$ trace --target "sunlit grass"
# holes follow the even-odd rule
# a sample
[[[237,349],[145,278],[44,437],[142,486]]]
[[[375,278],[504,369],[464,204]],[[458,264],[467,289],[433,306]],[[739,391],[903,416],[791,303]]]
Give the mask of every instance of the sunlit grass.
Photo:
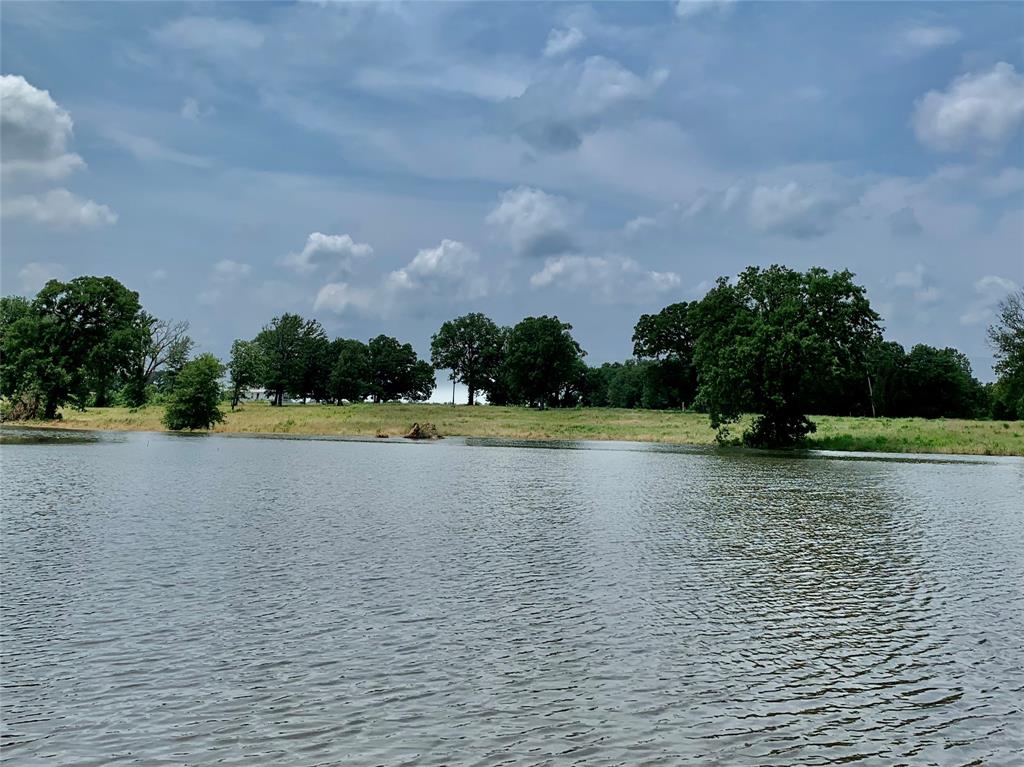
[[[680,412],[595,408],[539,411],[526,408],[483,406],[472,407],[431,404],[288,405],[278,409],[263,402],[243,404],[212,431],[235,433],[360,436],[372,437],[381,432],[394,437],[404,435],[414,422],[432,421],[442,435],[547,440],[620,440],[702,445],[713,445],[715,436],[706,415]],[[808,439],[808,447],[834,450],[1002,455],[1024,455],[1024,422],[869,418],[816,416],[817,431]],[[95,408],[84,411],[63,410],[63,419],[46,425],[66,428],[161,431],[162,406],[150,406],[135,410],[124,408]]]

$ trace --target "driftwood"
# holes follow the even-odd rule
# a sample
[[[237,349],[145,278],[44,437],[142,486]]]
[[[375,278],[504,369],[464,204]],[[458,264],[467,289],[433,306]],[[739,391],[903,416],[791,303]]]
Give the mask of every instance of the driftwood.
[[[420,440],[433,440],[442,438],[433,423],[426,422],[422,424],[418,423],[414,423],[409,432],[403,437],[407,439]]]

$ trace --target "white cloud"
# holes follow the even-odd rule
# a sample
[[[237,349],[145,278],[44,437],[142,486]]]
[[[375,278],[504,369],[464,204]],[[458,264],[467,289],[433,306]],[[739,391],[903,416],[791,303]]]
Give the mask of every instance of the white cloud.
[[[573,241],[569,231],[575,217],[574,212],[566,199],[535,188],[520,186],[500,194],[499,203],[486,217],[486,222],[503,233],[521,256],[537,257],[564,253],[574,249]]]
[[[62,264],[49,262],[28,262],[18,273],[18,281],[23,294],[32,295],[36,293],[51,279],[63,279],[68,271]]]
[[[251,273],[251,265],[227,259],[222,259],[214,264],[212,271],[212,278],[214,281],[226,284],[235,282],[247,276]]]
[[[327,284],[320,288],[314,302],[314,310],[326,310],[339,314],[346,313],[350,308],[362,312],[370,312],[380,307],[380,302],[375,290],[356,287],[344,282],[335,282]]]
[[[891,280],[889,284],[891,288],[908,292],[918,304],[927,305],[937,302],[941,297],[941,291],[934,285],[926,268],[920,263],[915,265],[913,269],[897,272]]]
[[[166,270],[162,268],[158,268],[151,272],[149,276],[150,282],[157,283],[164,281],[167,278],[168,274]]]
[[[644,301],[658,295],[678,288],[682,281],[676,273],[646,270],[634,259],[618,256],[597,256],[565,255],[547,259],[542,269],[531,276],[530,283],[535,289],[556,285],[574,291],[586,291],[595,299],[609,303],[624,303]]]
[[[957,28],[946,26],[933,26],[924,25],[908,28],[901,36],[901,41],[905,47],[918,50],[927,50],[950,45],[960,40],[961,34]]]
[[[551,152],[559,152],[579,148],[583,135],[596,132],[604,118],[616,113],[632,119],[638,110],[625,108],[651,99],[669,77],[668,69],[658,69],[645,76],[638,75],[611,59],[601,56],[590,56],[582,62],[570,61],[546,71],[545,76],[532,83],[519,98],[510,100],[508,106],[515,129],[522,139],[536,149]]]
[[[544,57],[554,57],[568,53],[578,47],[584,42],[585,38],[584,34],[576,27],[569,27],[565,29],[560,29],[554,28],[550,30],[543,53]]]
[[[527,86],[528,81],[516,71],[497,67],[489,68],[463,63],[453,63],[438,69],[420,67],[396,68],[367,67],[359,70],[354,77],[355,84],[367,90],[398,90],[431,91],[442,93],[464,94],[488,101],[496,102],[520,96]]]
[[[679,18],[688,19],[709,13],[725,14],[731,11],[736,0],[677,0],[675,7],[675,15]]]
[[[437,247],[421,249],[407,265],[389,273],[375,286],[358,286],[342,281],[330,282],[321,287],[314,301],[314,308],[341,314],[351,311],[364,314],[386,315],[399,310],[417,310],[439,301],[449,304],[454,300],[476,300],[489,294],[489,281],[479,270],[480,255],[463,243],[445,238]]]
[[[66,189],[54,189],[42,195],[24,195],[11,199],[3,205],[3,216],[27,218],[40,224],[62,228],[78,226],[91,227],[115,224],[118,219],[118,215],[105,205],[80,198]]]
[[[0,79],[0,139],[3,145],[3,172],[6,177],[21,177],[41,179],[54,179],[64,177],[85,164],[80,156],[66,150],[72,136],[73,122],[68,112],[59,107],[47,91],[36,88],[19,75],[2,75]]]
[[[314,271],[320,266],[332,266],[336,269],[347,269],[354,258],[363,258],[373,255],[373,248],[368,244],[355,242],[349,234],[335,235],[313,232],[308,236],[306,244],[301,251],[289,253],[282,259],[281,263],[301,274],[307,274]]]
[[[186,97],[183,102],[180,110],[180,114],[183,118],[194,122],[213,114],[215,110],[211,105],[203,106],[195,97]]]
[[[1000,147],[1008,141],[1024,122],[1024,78],[1010,63],[1002,62],[995,65],[991,71],[978,74],[966,74],[954,80],[945,91],[931,91],[917,102],[912,124],[920,142],[937,151],[954,151],[965,148],[993,150]]]
[[[826,233],[833,225],[836,215],[843,206],[838,199],[830,195],[806,188],[794,181],[780,186],[757,186],[751,193],[749,212],[752,224],[761,231],[801,238],[820,236]]]
[[[960,323],[964,325],[972,325],[990,322],[994,317],[996,306],[1011,293],[1019,289],[1018,285],[1012,280],[995,275],[988,275],[979,279],[974,285],[975,299],[960,317]]]
[[[154,33],[154,38],[164,46],[206,53],[218,57],[235,53],[256,50],[263,45],[265,38],[263,31],[252,23],[239,19],[221,19],[210,17],[191,16],[178,19],[167,24]]]
[[[488,293],[488,283],[486,277],[478,271],[479,255],[463,243],[445,238],[438,247],[420,250],[407,266],[389,274],[385,282],[385,290],[415,290],[438,293],[464,299],[473,299],[482,297]]]

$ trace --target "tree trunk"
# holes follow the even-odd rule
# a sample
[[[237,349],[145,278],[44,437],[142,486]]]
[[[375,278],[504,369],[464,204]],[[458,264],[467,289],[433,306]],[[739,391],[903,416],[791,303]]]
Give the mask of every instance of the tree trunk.
[[[473,406],[475,403],[475,391],[471,384],[468,390],[468,405]]]

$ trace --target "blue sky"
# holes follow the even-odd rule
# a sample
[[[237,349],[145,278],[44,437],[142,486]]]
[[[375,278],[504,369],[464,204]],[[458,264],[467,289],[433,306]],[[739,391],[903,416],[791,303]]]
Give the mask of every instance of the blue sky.
[[[200,348],[225,356],[233,338],[253,336],[273,315],[289,310],[318,318],[331,334],[365,339],[382,331],[412,342],[422,355],[442,320],[479,310],[508,325],[529,314],[552,313],[571,323],[592,364],[628,357],[633,324],[641,313],[700,296],[714,279],[753,264],[850,268],[859,276],[893,340],[960,347],[985,381],[992,378],[984,331],[997,301],[1024,282],[1024,4],[653,2],[649,3],[109,4],[4,3],[2,8],[3,136],[2,291],[31,295],[47,278],[109,273],[139,292],[147,309],[163,318],[188,319]]]

